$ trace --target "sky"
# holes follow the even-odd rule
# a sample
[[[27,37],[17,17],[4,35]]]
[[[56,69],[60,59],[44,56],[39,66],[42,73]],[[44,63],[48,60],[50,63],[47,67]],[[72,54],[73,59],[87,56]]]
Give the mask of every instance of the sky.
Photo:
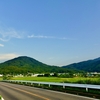
[[[1,63],[10,59],[21,56],[26,56],[31,57],[39,61],[49,65],[54,65],[61,66],[70,64],[91,59],[96,59],[94,58],[100,57],[100,0],[8,0],[0,0],[0,63]]]

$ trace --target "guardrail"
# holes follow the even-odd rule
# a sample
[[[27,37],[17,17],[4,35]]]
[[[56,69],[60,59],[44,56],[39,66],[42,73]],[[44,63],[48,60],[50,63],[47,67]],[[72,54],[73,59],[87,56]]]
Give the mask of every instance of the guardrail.
[[[33,84],[35,84],[42,85],[40,84],[47,85],[50,87],[51,85],[58,86],[62,86],[64,89],[67,85],[67,87],[72,87],[85,88],[88,93],[88,89],[98,89],[99,90],[100,89],[100,85],[96,85],[84,84],[79,84],[67,83],[63,83],[49,82],[42,82],[34,81],[30,81],[16,80],[4,80],[4,82],[9,82],[20,83],[24,84],[22,83],[28,84],[28,83],[32,85]]]

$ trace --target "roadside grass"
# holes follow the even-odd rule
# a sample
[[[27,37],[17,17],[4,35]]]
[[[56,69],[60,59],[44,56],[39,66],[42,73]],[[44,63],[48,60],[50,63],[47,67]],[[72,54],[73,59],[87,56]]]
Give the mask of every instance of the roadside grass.
[[[99,80],[100,82],[100,78],[88,78],[78,77],[70,78],[66,78],[52,77],[13,77],[12,80],[21,80],[34,81],[48,82],[58,82],[71,83],[82,83],[80,84],[84,83],[83,84],[87,83],[90,84],[87,82],[94,83],[96,82],[97,84]]]
[[[0,77],[0,81],[2,81],[2,79],[4,78]]]
[[[12,80],[24,80],[31,81],[35,81],[48,82],[64,82],[65,79],[60,78],[56,77],[13,77]]]

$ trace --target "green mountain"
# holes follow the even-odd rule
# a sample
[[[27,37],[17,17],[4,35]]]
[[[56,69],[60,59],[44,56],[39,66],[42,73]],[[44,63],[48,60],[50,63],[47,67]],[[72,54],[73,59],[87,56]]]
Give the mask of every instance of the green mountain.
[[[77,63],[69,64],[71,65],[63,66],[61,67],[48,65],[38,61],[32,58],[25,56],[22,56],[12,59],[0,64],[0,74],[20,74],[35,73],[49,73],[53,72],[62,73],[71,73],[80,72],[80,70],[84,71],[93,72],[100,72],[100,58],[95,59],[81,62]]]
[[[62,68],[57,66],[53,66],[47,65],[32,58],[24,56],[22,56],[17,58],[12,59],[0,64],[0,73],[3,74],[1,73],[6,74],[17,74],[24,73],[22,74],[29,73],[41,73],[56,72],[60,72],[58,73],[67,72],[71,72],[73,71],[65,68]]]
[[[96,58],[96,59],[85,61],[80,62],[78,63],[74,63],[69,65],[63,66],[63,68],[67,68],[77,70],[81,70],[91,72],[100,72],[100,58]]]

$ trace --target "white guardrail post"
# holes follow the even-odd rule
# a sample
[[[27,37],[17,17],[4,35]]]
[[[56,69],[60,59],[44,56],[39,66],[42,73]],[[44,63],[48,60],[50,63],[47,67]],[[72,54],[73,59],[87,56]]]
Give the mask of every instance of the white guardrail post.
[[[86,92],[88,92],[88,88],[86,83]]]

